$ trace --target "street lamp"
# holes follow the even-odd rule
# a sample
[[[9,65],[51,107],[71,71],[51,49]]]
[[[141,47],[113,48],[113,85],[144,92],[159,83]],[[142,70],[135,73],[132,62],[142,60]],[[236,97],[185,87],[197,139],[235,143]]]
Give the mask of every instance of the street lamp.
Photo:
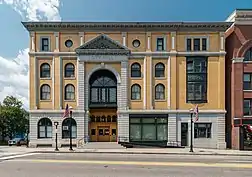
[[[59,124],[60,123],[56,121],[54,122],[56,135],[55,141],[56,143],[55,151],[59,151],[58,146],[58,144],[57,139],[58,139],[57,135],[58,129],[57,129]]]
[[[72,151],[73,150],[72,145],[72,109],[74,109],[70,106],[69,105],[70,117],[69,127],[70,135],[70,146],[69,150]]]
[[[188,152],[193,152],[193,117],[194,109],[191,108],[189,111],[190,111],[191,121],[191,126],[190,124],[191,128],[191,133],[190,131],[191,135],[190,138],[191,136],[190,141],[190,151]]]

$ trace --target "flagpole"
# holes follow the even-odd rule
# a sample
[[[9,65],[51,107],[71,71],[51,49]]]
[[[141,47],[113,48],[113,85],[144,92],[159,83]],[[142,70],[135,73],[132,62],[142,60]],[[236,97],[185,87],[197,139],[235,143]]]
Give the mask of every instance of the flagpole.
[[[191,123],[190,127],[191,125],[191,131],[190,134],[191,132],[190,141],[190,151],[188,152],[193,152],[193,116],[194,110],[192,109],[190,109]]]

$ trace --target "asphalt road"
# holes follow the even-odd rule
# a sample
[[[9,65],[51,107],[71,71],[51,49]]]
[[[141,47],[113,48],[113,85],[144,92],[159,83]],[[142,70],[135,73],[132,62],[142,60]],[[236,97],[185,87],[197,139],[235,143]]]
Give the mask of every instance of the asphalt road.
[[[52,154],[35,154],[22,157],[5,160],[0,161],[0,176],[7,177],[56,177],[235,177],[239,176],[246,177],[251,177],[252,171],[252,157],[209,156],[203,155],[204,156],[166,155],[159,155],[113,154],[98,154],[66,153]]]

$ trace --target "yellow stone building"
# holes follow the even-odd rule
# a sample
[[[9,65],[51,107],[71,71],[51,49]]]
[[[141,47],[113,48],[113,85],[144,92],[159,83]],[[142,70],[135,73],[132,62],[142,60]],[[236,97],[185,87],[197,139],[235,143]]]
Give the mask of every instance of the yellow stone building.
[[[30,35],[29,67],[30,71],[30,146],[55,146],[55,136],[56,130],[54,126],[55,121],[60,122],[57,130],[59,146],[69,146],[69,118],[62,118],[66,104],[72,107],[73,115],[72,128],[73,144],[77,146],[84,139],[107,142],[116,141],[166,143],[164,144],[177,143],[188,147],[190,140],[190,109],[199,104],[199,120],[193,125],[194,131],[194,147],[225,148],[225,45],[225,38],[224,33],[231,23],[221,22],[191,23],[187,22],[176,23],[170,22],[161,23],[153,22],[126,23],[122,22],[99,22],[95,23],[81,22],[22,22]]]

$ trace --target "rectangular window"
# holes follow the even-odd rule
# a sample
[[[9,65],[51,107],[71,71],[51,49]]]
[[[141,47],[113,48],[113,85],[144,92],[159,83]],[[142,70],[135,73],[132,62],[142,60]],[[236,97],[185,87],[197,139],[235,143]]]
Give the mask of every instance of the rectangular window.
[[[187,50],[187,51],[191,51],[192,50],[192,46],[191,45],[192,41],[189,37],[186,42]]]
[[[187,57],[187,103],[206,103],[207,101],[207,57]]]
[[[200,38],[196,38],[193,40],[194,46],[194,51],[200,51]]]
[[[49,51],[49,38],[45,37],[41,38],[41,51]]]
[[[167,118],[156,118],[152,117],[154,118],[130,118],[130,140],[133,141],[167,141],[168,133],[168,126],[167,122],[168,122]]]
[[[211,138],[211,129],[212,123],[195,123],[194,126],[194,138]]]
[[[202,51],[206,51],[207,49],[207,38],[202,38]]]
[[[157,51],[164,51],[164,38],[157,38]]]
[[[244,73],[243,76],[243,89],[246,90],[252,90],[252,73]]]
[[[251,107],[252,103],[252,99],[244,99],[243,108],[243,112],[245,116],[252,115]]]

